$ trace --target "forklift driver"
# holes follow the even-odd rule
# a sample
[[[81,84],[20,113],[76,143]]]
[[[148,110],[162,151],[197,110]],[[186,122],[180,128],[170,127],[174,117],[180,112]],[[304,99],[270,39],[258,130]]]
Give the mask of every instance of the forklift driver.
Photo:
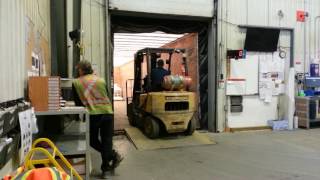
[[[161,59],[160,58],[157,62],[157,68],[153,69],[152,68],[151,75],[151,81],[152,91],[161,91],[162,89],[162,84],[164,76],[169,75],[170,75],[169,71],[165,69],[164,68],[164,61]]]

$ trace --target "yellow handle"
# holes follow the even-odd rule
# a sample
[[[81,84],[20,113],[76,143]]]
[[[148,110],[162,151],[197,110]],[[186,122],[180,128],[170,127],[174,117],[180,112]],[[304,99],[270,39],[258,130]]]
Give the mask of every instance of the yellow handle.
[[[72,166],[59,150],[52,141],[46,138],[39,138],[33,143],[32,148],[28,153],[25,159],[25,163],[24,164],[27,169],[34,169],[35,167],[34,165],[42,164],[46,166],[48,166],[48,164],[52,164],[53,165],[59,170],[63,172],[65,172],[63,168],[60,165],[55,159],[56,155],[57,156],[61,159],[65,166],[71,170],[71,175],[76,177],[78,180],[82,180],[82,178],[78,173]],[[51,153],[46,149],[37,146],[40,142],[44,142],[48,144],[53,151],[53,154],[49,154]],[[47,157],[47,159],[40,159],[32,160],[33,157],[36,152],[40,153]]]

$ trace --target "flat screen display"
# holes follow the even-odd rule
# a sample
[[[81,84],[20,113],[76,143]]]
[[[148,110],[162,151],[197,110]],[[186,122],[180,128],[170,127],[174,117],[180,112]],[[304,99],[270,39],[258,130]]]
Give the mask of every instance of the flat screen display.
[[[245,41],[245,45],[244,49],[248,51],[265,52],[273,52],[277,51],[277,47],[279,39],[280,30],[278,29],[255,28],[247,28],[246,38]]]

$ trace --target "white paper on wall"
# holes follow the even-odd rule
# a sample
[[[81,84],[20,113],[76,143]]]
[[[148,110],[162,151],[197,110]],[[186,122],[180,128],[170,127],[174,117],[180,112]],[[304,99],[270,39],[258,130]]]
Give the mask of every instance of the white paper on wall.
[[[285,92],[284,83],[285,77],[284,73],[285,67],[285,61],[279,57],[278,53],[277,52],[273,54],[269,53],[266,53],[260,54],[259,59],[259,93],[260,99],[264,100],[266,102],[270,102],[271,99],[270,96],[276,96],[284,93]]]
[[[245,80],[239,81],[240,80],[235,81],[231,80],[228,80],[227,83],[227,95],[245,95],[246,91],[246,82]]]
[[[259,71],[259,55],[257,54],[253,54],[251,55],[247,55],[246,59],[230,59],[230,79],[245,79],[245,93],[241,95],[253,95],[258,93],[258,89]]]
[[[21,135],[21,146],[20,163],[21,165],[24,161],[27,154],[31,149],[32,145],[32,114],[31,109],[24,111],[19,113],[19,119]]]
[[[270,96],[272,96],[274,86],[274,82],[268,79],[267,79],[263,81],[261,81],[259,82],[259,86],[260,92],[259,93],[260,99],[267,101],[266,102],[271,99]],[[268,100],[265,100],[266,99]]]

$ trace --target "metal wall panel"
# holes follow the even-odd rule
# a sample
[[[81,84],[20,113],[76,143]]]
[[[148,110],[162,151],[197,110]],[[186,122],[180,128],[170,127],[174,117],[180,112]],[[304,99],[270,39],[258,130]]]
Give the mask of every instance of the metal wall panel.
[[[49,25],[49,16],[44,12],[50,12],[49,7],[49,0],[42,0],[38,2],[37,0],[1,0],[0,3],[0,102],[3,102],[24,97],[24,90],[26,86],[26,32],[29,29],[26,27],[27,21],[26,22],[27,17],[31,20],[35,27],[37,29],[44,34],[49,42],[50,27]],[[38,16],[40,11],[42,12],[42,17]]]
[[[226,49],[241,49],[244,45],[246,30],[238,28],[238,25],[267,26],[274,27],[284,27],[293,28],[295,33],[294,42],[294,62],[306,62],[305,71],[308,72],[308,64],[311,60],[309,59],[320,58],[320,48],[318,45],[316,50],[314,44],[320,44],[320,38],[315,37],[315,32],[319,32],[320,24],[315,27],[315,17],[320,15],[320,0],[236,0],[220,0],[218,10],[218,61],[218,74],[226,74]],[[220,84],[218,91],[218,107],[223,107],[228,104],[225,96],[225,87]],[[224,108],[219,108],[217,113],[218,117],[218,126],[219,130],[223,131],[225,120],[229,118],[225,115]],[[289,56],[290,39],[288,33],[284,33],[282,32],[280,36],[280,45],[286,48]],[[296,10],[303,10],[307,11],[309,16],[306,18],[306,22],[296,22]],[[281,19],[278,14],[281,9],[284,15]],[[297,71],[303,71],[304,68],[296,66]]]
[[[43,36],[48,38],[47,40],[51,39],[50,38],[50,0],[25,0],[21,1],[23,2],[25,9],[25,15],[29,17],[32,21],[35,27],[35,29],[41,31],[41,33]]]
[[[82,0],[81,21],[81,27],[84,32],[82,37],[82,41],[84,46],[84,53],[82,58],[91,62],[97,74],[103,77],[105,76],[105,21],[105,9],[104,0]]]
[[[0,80],[0,102],[3,102],[23,97],[24,75],[24,66],[25,68],[24,59],[25,52],[24,43],[24,24],[23,7],[19,0],[1,0],[0,3],[0,61],[0,71],[1,75]]]
[[[263,26],[268,24],[269,15],[268,17],[269,4],[267,0],[247,0],[246,4],[246,8],[245,11],[247,16],[248,24],[256,25],[260,25]],[[230,16],[234,16],[234,14],[230,12]]]
[[[219,33],[220,38],[219,42],[221,42],[224,49],[229,48],[242,48],[245,35],[245,32],[241,31],[236,25],[270,26],[277,27],[287,27],[295,29],[295,57],[300,60],[304,60],[304,40],[306,39],[306,43],[307,57],[314,58],[316,53],[314,49],[315,17],[320,15],[320,0],[295,0],[297,1],[288,0],[220,0],[219,7],[219,22],[218,26],[220,30]],[[297,22],[296,19],[296,10],[304,10],[308,12],[309,16],[305,23]],[[279,18],[278,13],[280,9],[284,14],[283,18]],[[304,30],[306,27],[306,38],[304,36]]]
[[[135,12],[152,13],[160,14],[181,15],[193,16],[204,17],[213,17],[213,0],[161,0],[163,1],[155,0],[110,0],[109,8],[114,10],[127,11]]]

